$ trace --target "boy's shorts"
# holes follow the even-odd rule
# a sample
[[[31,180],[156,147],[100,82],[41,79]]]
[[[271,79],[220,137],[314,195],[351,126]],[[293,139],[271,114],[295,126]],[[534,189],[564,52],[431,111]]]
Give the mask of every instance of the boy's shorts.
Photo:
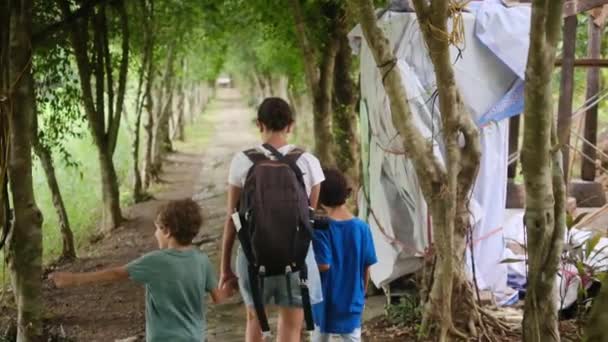
[[[286,276],[281,275],[264,278],[263,285],[264,287],[262,297],[265,304],[273,304],[282,307],[302,308],[302,300],[298,273],[291,273],[288,280]],[[236,260],[236,271],[238,278],[239,287],[241,295],[246,306],[253,307],[253,299],[248,272],[248,262],[245,256],[239,248]],[[288,281],[291,291],[291,300],[288,289]]]
[[[334,341],[353,342],[361,342],[361,328],[356,328],[353,332],[346,334],[330,334],[321,332],[318,326],[315,326],[315,330],[312,334],[312,342],[330,342]]]

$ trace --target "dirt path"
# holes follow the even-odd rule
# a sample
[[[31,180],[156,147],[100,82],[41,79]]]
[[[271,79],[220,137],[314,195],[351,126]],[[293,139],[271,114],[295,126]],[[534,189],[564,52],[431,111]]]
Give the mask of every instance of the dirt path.
[[[94,244],[85,249],[78,260],[61,268],[73,271],[89,271],[105,267],[121,265],[157,247],[153,235],[153,220],[157,208],[168,200],[191,197],[201,204],[205,217],[205,223],[201,231],[202,247],[217,265],[225,202],[225,185],[231,155],[255,141],[256,137],[250,126],[251,112],[242,103],[238,93],[230,90],[220,91],[213,113],[205,120],[215,127],[207,146],[199,146],[198,150],[177,152],[169,156],[164,165],[161,190],[154,194],[155,200],[135,205],[124,211],[128,221],[110,237]],[[142,338],[144,334],[144,292],[142,287],[130,282],[71,289],[55,289],[46,283],[45,298],[51,325],[59,326],[67,336],[77,341],[111,341],[135,337]],[[232,320],[242,313],[237,298],[230,304],[212,308],[209,314],[210,341],[231,341],[221,336],[228,331],[235,337],[243,336],[243,332],[235,332],[235,324],[224,324],[227,316]],[[216,328],[221,320],[225,329]]]
[[[242,150],[256,142],[258,137],[251,125],[253,113],[244,104],[238,93],[233,90],[221,90],[216,101],[205,122],[214,127],[212,135],[206,145],[196,147],[194,151],[177,152],[168,157],[164,166],[162,191],[154,194],[155,200],[132,206],[125,211],[129,221],[110,237],[90,246],[77,262],[62,268],[74,271],[88,271],[115,265],[121,265],[157,247],[153,235],[153,219],[157,208],[167,200],[191,197],[202,205],[205,221],[199,239],[204,242],[201,247],[210,257],[215,266],[219,266],[219,252],[225,212],[227,174],[232,156],[236,151]],[[119,340],[138,341],[144,338],[144,293],[143,288],[131,282],[124,283],[72,289],[54,289],[47,284],[45,295],[51,325],[58,326],[70,337],[77,341],[112,341]],[[210,306],[208,317],[208,342],[243,342],[245,315],[241,299],[236,295],[230,302],[219,306]],[[370,317],[382,312],[382,297],[368,301],[366,316]]]

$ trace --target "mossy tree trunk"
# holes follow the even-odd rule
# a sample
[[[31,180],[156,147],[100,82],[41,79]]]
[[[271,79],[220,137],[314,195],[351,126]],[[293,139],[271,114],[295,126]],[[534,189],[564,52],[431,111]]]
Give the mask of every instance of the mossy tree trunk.
[[[31,37],[32,23],[32,0],[27,0],[0,2],[0,119],[8,122],[10,151],[8,161],[8,174],[14,212],[14,219],[7,242],[6,260],[10,270],[12,287],[18,311],[17,321],[18,327],[17,342],[37,342],[42,340],[43,331],[42,274],[42,215],[36,204],[33,188],[32,169],[32,136],[36,110],[34,86],[30,63],[32,55]]]
[[[351,24],[347,19],[346,12],[342,7],[338,16],[337,33],[339,47],[336,56],[334,80],[333,117],[333,130],[336,146],[336,161],[337,167],[349,177],[353,183],[354,188],[358,189],[360,172],[359,153],[360,150],[358,132],[358,121],[357,112],[355,108],[358,100],[357,93],[358,93],[357,84],[353,79],[352,74],[352,52],[347,35]]]
[[[152,150],[152,162],[151,166],[153,174],[157,176],[161,171],[163,158],[167,153],[172,151],[172,146],[170,138],[169,125],[170,118],[172,114],[173,104],[175,69],[174,71],[175,62],[175,47],[173,43],[169,48],[163,79],[159,86],[157,99],[158,99],[156,108],[157,112],[156,117],[156,124],[153,129],[154,135]]]
[[[530,47],[526,72],[525,107],[524,134],[521,159],[526,191],[526,205],[524,221],[527,229],[528,273],[527,277],[528,281],[524,312],[523,331],[524,341],[559,341],[557,308],[554,303],[554,286],[563,244],[565,224],[565,194],[561,164],[561,155],[553,116],[552,77],[557,46],[560,40],[563,0],[533,0],[532,8]]]
[[[61,261],[72,260],[76,258],[76,253],[73,234],[70,224],[69,219],[62,195],[56,175],[51,150],[42,144],[36,136],[37,133],[35,129],[32,135],[33,148],[36,155],[39,159],[45,174],[48,186],[52,196],[52,200],[58,219],[60,231],[62,238],[62,252],[60,256]]]

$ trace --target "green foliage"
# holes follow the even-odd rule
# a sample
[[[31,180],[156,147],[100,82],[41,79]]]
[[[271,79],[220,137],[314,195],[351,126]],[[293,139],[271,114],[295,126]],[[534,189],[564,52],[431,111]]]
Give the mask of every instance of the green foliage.
[[[101,178],[96,149],[89,135],[83,137],[66,139],[64,145],[66,150],[80,165],[76,168],[57,167],[56,172],[57,178],[62,190],[74,237],[77,248],[87,244],[88,239],[96,230],[101,213]],[[38,207],[45,216],[43,228],[44,261],[49,262],[61,253],[62,239],[59,229],[59,223],[53,206],[52,197],[47,185],[43,169],[39,163],[34,163],[33,176],[35,194]],[[124,194],[121,198],[127,198],[128,185],[130,181],[131,159],[129,137],[124,129],[119,132],[117,148],[113,158],[117,172],[118,179]]]
[[[35,54],[33,60],[36,96],[38,109],[38,128],[37,132],[40,143],[51,151],[59,154],[66,166],[77,166],[78,162],[70,154],[66,146],[66,141],[73,138],[81,138],[86,131],[84,115],[80,107],[80,89],[78,81],[78,76],[75,71],[68,51],[60,45]]]
[[[388,319],[391,324],[403,326],[414,326],[418,327],[420,324],[422,319],[423,309],[420,303],[420,299],[416,296],[411,294],[400,298],[400,303],[388,305],[386,309]]]

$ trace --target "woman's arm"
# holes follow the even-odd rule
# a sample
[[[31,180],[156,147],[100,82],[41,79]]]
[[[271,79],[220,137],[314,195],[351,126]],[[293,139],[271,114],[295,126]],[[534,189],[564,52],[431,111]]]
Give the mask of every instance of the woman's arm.
[[[317,184],[311,188],[310,199],[310,204],[313,209],[316,209],[318,205],[319,196],[320,194],[321,184]]]
[[[369,282],[370,276],[370,268],[368,265],[365,269],[364,278],[364,293],[367,293],[368,291]]]
[[[231,185],[230,184],[228,191],[228,197],[226,213],[226,217],[223,234],[221,259],[220,270],[220,280],[219,287],[223,288],[225,284],[236,278],[231,267],[231,263],[232,251],[236,237],[236,231],[232,216],[237,208],[237,204],[241,193],[241,188]]]
[[[57,287],[63,288],[64,287],[79,286],[93,283],[112,282],[120,281],[128,279],[129,277],[126,266],[122,266],[99,271],[82,273],[60,272],[53,273],[49,275],[49,279],[53,281]]]

